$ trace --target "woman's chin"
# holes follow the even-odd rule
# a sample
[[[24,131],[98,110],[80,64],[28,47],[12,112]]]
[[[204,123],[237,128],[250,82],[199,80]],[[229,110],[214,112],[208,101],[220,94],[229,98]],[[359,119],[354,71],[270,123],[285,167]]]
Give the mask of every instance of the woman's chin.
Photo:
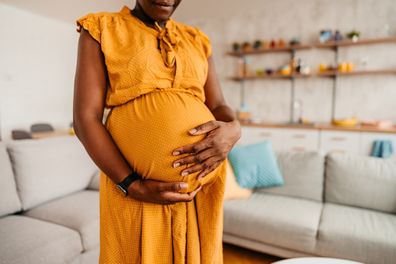
[[[168,7],[159,6],[155,6],[151,8],[151,9],[148,13],[149,16],[156,21],[161,22],[168,20],[170,18],[174,11],[173,6],[172,8]]]
[[[160,23],[163,22],[167,21],[170,17],[171,17],[172,13],[164,12],[156,12],[155,15],[151,16],[153,20],[154,20]]]

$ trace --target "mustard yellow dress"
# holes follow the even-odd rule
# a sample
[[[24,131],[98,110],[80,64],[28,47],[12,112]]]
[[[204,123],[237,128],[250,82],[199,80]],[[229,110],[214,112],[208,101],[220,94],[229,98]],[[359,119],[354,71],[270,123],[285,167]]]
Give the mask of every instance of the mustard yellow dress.
[[[145,178],[169,182],[182,181],[189,183],[188,193],[202,185],[203,187],[192,202],[164,205],[142,202],[123,195],[108,176],[102,173],[100,179],[100,254],[99,263],[114,264],[129,264],[142,263],[146,264],[195,263],[223,263],[222,244],[223,215],[222,210],[225,180],[226,161],[201,181],[196,181],[197,173],[182,177],[180,173],[185,167],[173,168],[172,163],[177,157],[172,156],[172,151],[177,148],[200,140],[205,136],[190,136],[188,130],[215,118],[205,104],[204,86],[208,72],[207,58],[211,55],[211,47],[208,37],[198,28],[188,26],[170,19],[164,28],[150,28],[132,14],[126,5],[119,13],[91,13],[77,20],[78,32],[83,27],[100,43],[108,72],[109,84],[106,96],[106,106],[112,108],[106,123],[106,127],[124,156],[131,166]]]

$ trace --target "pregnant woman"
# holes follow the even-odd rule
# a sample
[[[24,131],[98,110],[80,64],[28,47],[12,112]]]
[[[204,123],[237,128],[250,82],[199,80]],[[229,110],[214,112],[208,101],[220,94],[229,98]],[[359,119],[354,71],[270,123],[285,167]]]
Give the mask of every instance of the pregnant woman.
[[[182,0],[137,0],[133,11],[126,6],[118,13],[91,13],[77,20],[80,35],[75,83],[74,108],[74,124],[77,135],[94,161],[102,171],[100,178],[100,254],[99,263],[120,264],[222,263],[222,210],[227,154],[240,136],[240,127],[233,112],[225,103],[215,72],[209,39],[200,29],[174,21],[170,17]],[[105,106],[111,109],[105,124],[101,123]]]

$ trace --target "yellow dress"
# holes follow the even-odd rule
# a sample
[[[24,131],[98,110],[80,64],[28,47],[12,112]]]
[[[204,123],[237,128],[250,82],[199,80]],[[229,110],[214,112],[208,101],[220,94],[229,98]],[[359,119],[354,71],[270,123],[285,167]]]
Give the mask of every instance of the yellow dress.
[[[106,98],[106,106],[112,108],[105,125],[122,153],[131,166],[145,178],[169,182],[182,181],[190,183],[188,193],[202,185],[203,187],[192,202],[164,205],[142,202],[123,195],[108,176],[102,173],[100,179],[100,254],[99,263],[114,264],[128,264],[143,263],[147,264],[196,263],[212,264],[223,263],[222,248],[222,236],[223,218],[222,209],[225,180],[226,161],[200,182],[196,180],[197,173],[183,177],[179,174],[185,167],[173,168],[172,164],[178,157],[172,156],[172,151],[177,148],[201,140],[204,136],[190,136],[187,131],[194,127],[215,118],[205,104],[204,86],[208,72],[207,58],[211,55],[211,47],[208,37],[197,28],[185,25],[169,19],[164,28],[150,28],[130,13],[130,9],[125,5],[119,13],[91,13],[77,20],[78,32],[83,27],[100,43],[107,69],[109,82]]]

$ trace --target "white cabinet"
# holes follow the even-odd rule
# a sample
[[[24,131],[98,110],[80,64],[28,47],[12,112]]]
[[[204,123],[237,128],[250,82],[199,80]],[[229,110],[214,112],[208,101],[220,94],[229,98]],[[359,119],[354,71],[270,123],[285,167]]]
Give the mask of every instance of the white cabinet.
[[[316,130],[298,129],[266,128],[246,127],[242,127],[242,133],[240,141],[237,143],[242,144],[251,144],[266,140],[271,141],[274,151],[317,151],[318,147],[319,137],[319,131]]]
[[[281,150],[286,151],[317,151],[319,142],[319,131],[315,130],[301,129],[285,129],[283,136],[283,142]]]
[[[271,141],[274,151],[316,151],[325,154],[332,152],[339,152],[366,155],[370,155],[373,143],[376,140],[392,140],[394,149],[396,150],[396,134],[388,133],[380,133],[353,131],[339,131],[319,129],[281,128],[263,127],[255,127],[243,126],[241,138],[237,144],[252,144],[266,140]]]
[[[322,130],[320,133],[320,142],[319,151],[324,154],[331,152],[338,152],[347,153],[360,154],[360,141],[361,137],[360,132],[326,131]]]
[[[285,129],[272,128],[250,127],[242,127],[242,132],[240,140],[239,139],[238,144],[252,144],[267,140],[271,142],[274,150],[279,150],[282,146],[282,133],[283,135]]]
[[[361,135],[361,141],[360,152],[364,155],[370,155],[375,140],[388,140],[392,141],[392,146],[393,144],[394,151],[396,151],[396,134],[384,133],[380,133],[362,132]]]

